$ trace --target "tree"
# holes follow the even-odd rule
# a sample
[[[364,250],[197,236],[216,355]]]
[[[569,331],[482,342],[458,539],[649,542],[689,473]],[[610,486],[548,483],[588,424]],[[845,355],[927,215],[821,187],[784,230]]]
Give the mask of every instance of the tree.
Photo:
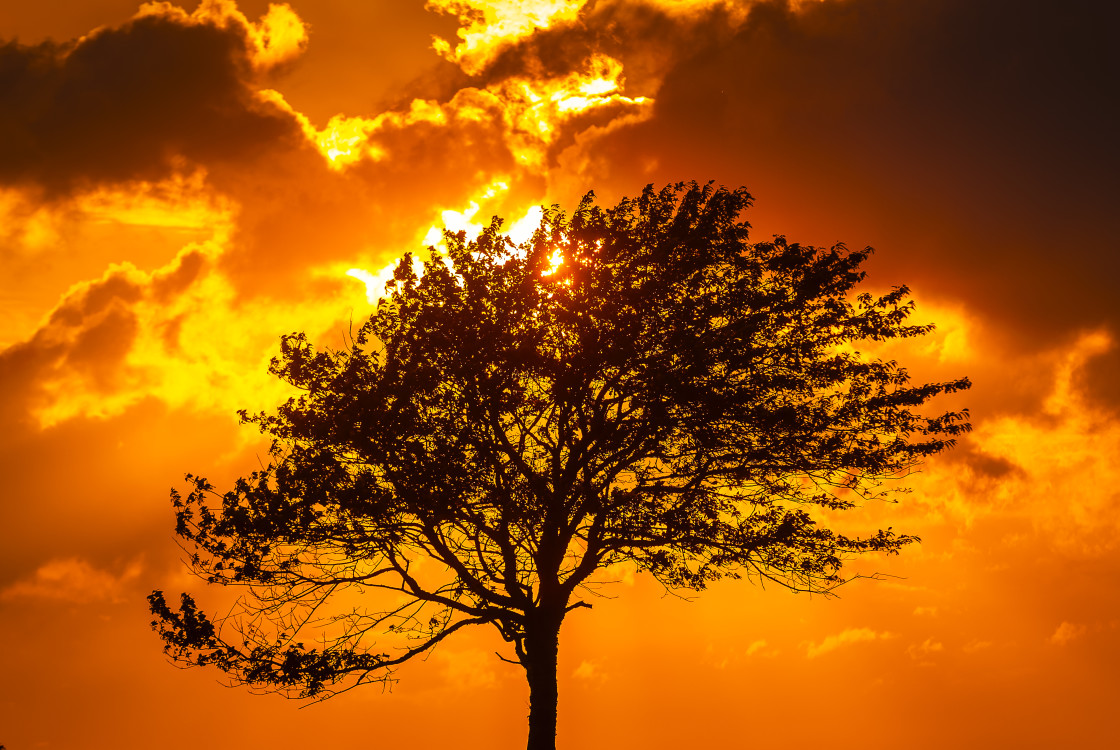
[[[303,392],[271,413],[240,416],[272,439],[271,462],[220,495],[205,478],[188,476],[192,489],[185,500],[173,490],[178,535],[192,547],[192,568],[210,583],[247,586],[240,610],[212,622],[186,593],[173,611],[158,590],[148,598],[167,653],[179,663],[216,666],[240,683],[310,698],[378,679],[467,626],[493,625],[526,672],[530,695],[528,749],[555,748],[558,635],[566,614],[589,603],[580,598],[597,570],[629,560],[671,589],[699,590],[723,576],[765,579],[797,591],[826,592],[843,582],[842,564],[854,554],[896,552],[916,538],[886,529],[860,538],[820,526],[818,509],[839,510],[896,492],[883,481],[904,476],[968,428],[966,411],[926,418],[913,411],[930,398],[969,387],[968,379],[914,386],[896,363],[860,356],[849,344],[924,335],[932,326],[906,325],[912,306],[904,286],[878,297],[852,294],[868,251],[824,250],[775,240],[751,245],[741,213],[752,201],[747,193],[692,184],[652,190],[603,210],[589,193],[570,217],[553,206],[530,241],[514,247],[496,219],[474,242],[448,232],[445,255],[434,250],[418,275],[409,255],[401,261],[376,312],[342,351],[315,349],[301,333],[285,336],[269,370]],[[387,593],[382,607],[337,606],[347,589]],[[316,646],[304,646],[304,633],[318,633]]]

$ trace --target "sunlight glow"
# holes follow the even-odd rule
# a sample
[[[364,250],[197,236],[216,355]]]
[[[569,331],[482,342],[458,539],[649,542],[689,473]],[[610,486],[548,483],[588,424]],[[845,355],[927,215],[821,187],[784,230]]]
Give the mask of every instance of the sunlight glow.
[[[542,206],[536,205],[529,208],[523,217],[517,220],[510,225],[506,234],[515,245],[521,245],[530,240],[536,230],[539,227],[543,212]]]
[[[333,116],[322,130],[317,129],[303,113],[297,111],[288,103],[280,92],[270,89],[262,89],[257,92],[257,96],[260,100],[274,105],[292,115],[300,125],[308,141],[314,145],[327,160],[330,167],[335,170],[340,170],[364,157],[376,160],[383,158],[383,152],[375,147],[367,145],[363,148],[371,132],[377,128],[380,118],[370,119],[359,117],[347,117],[341,114]]]
[[[6,188],[0,190],[0,241],[7,250],[10,258],[15,257],[17,253],[30,255],[38,251],[50,248],[60,242],[60,221],[55,210],[50,205],[39,205],[23,192],[17,189]],[[0,346],[7,343],[5,339],[0,339]]]
[[[267,12],[257,24],[250,24],[250,37],[256,49],[253,61],[259,67],[271,67],[295,58],[306,48],[308,41],[307,27],[292,8],[287,3],[281,4],[269,4]]]
[[[400,259],[394,259],[374,273],[365,269],[357,267],[351,268],[345,271],[345,275],[359,281],[364,285],[366,300],[371,305],[376,305],[385,295],[386,285],[391,282]],[[413,255],[412,269],[418,277],[424,275],[423,261],[418,255]]]
[[[365,295],[369,304],[375,305],[383,295],[385,286],[392,278],[397,262],[393,261],[375,274],[360,268],[350,268],[344,274],[362,282],[365,286]]]
[[[311,321],[345,320],[353,308],[353,298],[341,283],[330,293],[279,306],[269,300],[238,300],[236,287],[224,274],[212,271],[226,246],[216,240],[187,244],[174,261],[149,273],[128,262],[110,265],[101,278],[73,284],[49,314],[39,336],[56,348],[82,351],[82,342],[95,342],[85,356],[66,356],[41,372],[39,394],[29,410],[41,430],[73,418],[106,419],[122,413],[147,399],[156,399],[171,408],[227,415],[241,407],[253,412],[272,407],[291,396],[294,389],[268,373],[268,362],[276,347],[275,331],[305,329]]]
[[[446,252],[443,236],[443,231],[464,232],[468,241],[476,239],[488,222],[476,221],[476,217],[482,218],[487,217],[489,213],[479,216],[485,206],[509,191],[509,183],[504,179],[498,179],[484,186],[463,210],[447,209],[439,212],[443,227],[434,224],[428,228],[422,240],[423,244],[442,252]],[[374,306],[384,295],[385,287],[392,279],[398,260],[395,260],[375,272],[355,266],[344,271],[345,275],[364,284],[367,302]],[[515,246],[522,246],[530,240],[540,224],[544,209],[539,205],[534,205],[525,210],[521,217],[509,224],[505,234]],[[553,274],[563,261],[563,257],[559,250],[552,255],[552,266],[544,275]],[[418,277],[423,275],[423,262],[419,255],[413,255],[413,268]]]
[[[424,8],[459,18],[461,28],[456,32],[459,40],[453,47],[451,41],[433,36],[433,49],[446,59],[457,64],[468,74],[477,75],[496,57],[501,48],[540,29],[546,29],[555,24],[574,21],[588,0],[499,0],[495,2],[482,2],[478,0],[429,0]]]
[[[359,117],[348,118],[342,115],[336,115],[328,121],[327,127],[315,133],[314,141],[321,152],[326,155],[332,168],[339,169],[360,159],[364,155],[368,155],[376,159],[380,154],[376,149],[367,148],[363,151],[361,146],[375,126],[375,121]]]
[[[543,276],[549,276],[555,273],[565,260],[561,249],[555,249],[550,257],[550,267],[541,272]]]
[[[277,107],[295,118],[308,141],[322,154],[332,169],[339,171],[365,158],[375,161],[385,158],[386,152],[372,140],[378,130],[387,127],[401,128],[420,123],[446,124],[447,116],[438,102],[414,98],[406,112],[385,112],[374,118],[352,117],[341,114],[332,117],[323,129],[316,128],[307,116],[293,107],[280,92],[272,89],[261,89],[255,93],[259,100]]]
[[[1077,380],[1078,376],[1084,369],[1089,360],[1107,352],[1113,348],[1115,343],[1106,330],[1098,330],[1082,334],[1070,349],[1063,353],[1055,369],[1054,389],[1043,404],[1043,412],[1052,415],[1060,415],[1076,407],[1083,406],[1083,395],[1079,392]]]
[[[435,225],[430,226],[424,235],[423,244],[427,246],[446,249],[443,243],[443,230],[454,232],[465,232],[468,241],[476,239],[485,226],[472,220],[480,212],[481,204],[508,190],[510,185],[504,180],[495,180],[485,187],[477,198],[470,201],[467,207],[460,211],[448,209],[441,212],[443,227]]]
[[[630,97],[621,93],[624,85],[622,63],[608,55],[597,53],[589,57],[581,69],[564,75],[550,78],[532,77],[513,77],[488,87],[486,93],[492,94],[500,105],[510,134],[506,141],[521,164],[532,168],[544,168],[547,160],[547,148],[561,136],[563,126],[574,118],[600,108],[612,106],[611,119],[615,122],[632,122],[643,119],[651,113],[653,100],[647,97]]]
[[[306,138],[323,156],[332,169],[341,170],[363,159],[380,161],[387,153],[375,143],[378,132],[396,130],[423,123],[446,126],[464,122],[480,123],[504,132],[505,143],[520,165],[532,169],[543,169],[547,164],[549,147],[561,137],[563,126],[579,116],[600,108],[611,107],[608,117],[613,127],[643,120],[652,113],[653,100],[647,97],[630,97],[623,94],[623,69],[621,61],[597,52],[588,58],[581,69],[553,78],[525,76],[510,77],[482,88],[463,87],[448,103],[414,98],[407,111],[384,112],[373,118],[334,115],[322,129],[316,127],[307,116],[291,106],[279,91],[268,89],[257,90],[257,99],[285,111],[298,122]]]
[[[991,415],[975,427],[968,440],[975,456],[1004,465],[1004,472],[990,476],[956,463],[935,463],[926,467],[914,490],[938,501],[928,507],[955,522],[971,527],[977,520],[994,513],[1017,516],[1039,531],[1052,544],[1073,555],[1092,555],[1120,547],[1120,525],[1115,488],[1120,484],[1120,465],[1113,459],[1120,451],[1120,427],[1087,393],[1082,377],[1089,361],[1111,350],[1115,342],[1106,330],[1084,332],[1075,342],[1037,356],[1029,370],[1051,369],[1050,389],[1039,414],[1009,412]],[[982,504],[975,500],[978,489],[985,495]],[[1011,364],[1010,371],[1022,365]]]

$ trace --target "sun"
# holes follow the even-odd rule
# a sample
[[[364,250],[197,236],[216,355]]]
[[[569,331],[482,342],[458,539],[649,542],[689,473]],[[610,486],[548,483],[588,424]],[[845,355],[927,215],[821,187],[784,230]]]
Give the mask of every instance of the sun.
[[[558,248],[552,252],[549,258],[549,267],[541,272],[541,275],[546,277],[555,274],[564,261],[564,258],[562,250]]]

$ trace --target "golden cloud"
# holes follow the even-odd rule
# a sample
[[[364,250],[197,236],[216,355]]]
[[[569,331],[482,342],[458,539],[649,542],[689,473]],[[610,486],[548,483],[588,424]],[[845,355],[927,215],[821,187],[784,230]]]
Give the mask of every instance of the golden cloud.
[[[1083,637],[1088,631],[1088,627],[1082,624],[1076,624],[1063,621],[1049,638],[1049,642],[1055,645],[1062,646],[1066,645],[1072,641]]]
[[[167,1],[150,2],[142,4],[134,19],[153,17],[171,20],[183,26],[212,26],[222,29],[234,28],[242,34],[247,42],[249,58],[255,68],[265,70],[293,60],[305,50],[308,40],[308,27],[287,3],[269,4],[266,14],[257,22],[250,21],[244,13],[239,10],[234,0],[203,0],[192,13]]]
[[[461,28],[456,32],[459,40],[453,47],[449,40],[438,37],[433,38],[433,48],[441,55],[460,66],[463,70],[472,75],[480,73],[495,57],[501,48],[535,32],[558,23],[570,22],[577,18],[587,0],[503,0],[499,2],[482,2],[478,0],[429,0],[425,8],[459,18]]]
[[[877,632],[868,628],[848,628],[837,634],[827,636],[819,643],[808,643],[806,654],[807,658],[813,659],[842,647],[859,643],[894,638],[895,634],[888,632]]]
[[[28,578],[15,582],[0,591],[0,600],[31,599],[59,600],[75,604],[84,604],[104,601],[118,603],[132,595],[131,586],[141,575],[143,567],[139,559],[129,562],[117,573],[97,568],[84,559],[74,558],[52,559],[42,565]]]

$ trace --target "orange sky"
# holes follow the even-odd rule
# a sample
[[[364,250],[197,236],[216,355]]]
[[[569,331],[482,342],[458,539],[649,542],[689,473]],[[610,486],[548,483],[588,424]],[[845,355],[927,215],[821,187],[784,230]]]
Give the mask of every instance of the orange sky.
[[[493,656],[501,641],[487,632],[446,642],[425,662],[405,667],[391,694],[369,687],[312,707],[220,686],[216,672],[175,670],[164,661],[143,597],[154,588],[195,591],[202,603],[221,601],[183,570],[167,491],[190,470],[221,484],[255,468],[263,445],[234,415],[277,405],[286,393],[265,371],[282,333],[304,329],[315,342],[340,346],[351,322],[372,311],[364,283],[444,225],[470,229],[498,213],[514,223],[542,203],[571,205],[590,188],[606,203],[673,180],[713,181],[753,192],[755,237],[876,248],[867,285],[873,291],[907,283],[936,334],[885,348],[923,381],[971,376],[975,388],[933,408],[970,407],[975,431],[952,452],[929,463],[901,505],[867,508],[837,522],[918,534],[923,544],[865,566],[900,578],[845,586],[839,599],[805,598],[730,581],[684,603],[626,569],[593,610],[572,613],[561,636],[559,746],[569,748],[749,746],[864,748],[1113,748],[1120,673],[1120,261],[1117,11],[1093,0],[806,0],[789,6],[715,0],[342,1],[146,3],[124,0],[46,0],[7,7],[0,21],[0,711],[0,743],[19,748],[457,747],[466,750],[523,745],[528,701],[522,671]]]

